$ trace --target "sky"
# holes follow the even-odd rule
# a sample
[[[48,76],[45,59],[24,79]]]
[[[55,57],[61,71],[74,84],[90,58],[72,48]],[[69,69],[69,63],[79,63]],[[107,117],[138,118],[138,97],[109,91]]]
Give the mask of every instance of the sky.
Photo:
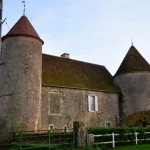
[[[64,53],[69,53],[71,59],[73,59],[96,64],[105,66],[112,75],[114,75],[119,67],[130,47],[133,40],[133,44],[146,60],[150,63],[150,0],[26,0],[26,15],[38,33],[42,40],[44,40],[43,53],[52,55],[59,56]],[[22,0],[3,0],[3,19],[7,18],[2,28],[2,35],[5,35],[13,26],[23,14],[23,7]]]

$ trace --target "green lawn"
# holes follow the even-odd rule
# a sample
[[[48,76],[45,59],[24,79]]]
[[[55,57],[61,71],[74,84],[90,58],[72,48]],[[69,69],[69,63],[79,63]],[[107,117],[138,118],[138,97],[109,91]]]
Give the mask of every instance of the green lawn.
[[[137,145],[127,146],[117,147],[114,149],[110,149],[113,150],[150,150],[150,144],[146,144],[144,145]],[[108,149],[98,148],[90,148],[76,149],[70,148],[72,149],[66,149],[69,150],[106,150]],[[47,143],[45,146],[44,144],[42,145],[43,144],[37,145],[36,143],[36,147],[37,148],[32,148],[36,150],[36,149],[40,150],[40,147],[44,146],[42,147],[48,147]],[[14,149],[12,147],[12,150],[14,150],[17,148],[14,147]],[[58,149],[56,150],[61,150],[58,146]],[[31,145],[34,147],[35,145]],[[53,148],[52,146],[51,148]],[[110,150],[109,148],[108,150]]]
[[[117,147],[114,149],[110,149],[113,150],[150,150],[150,144],[146,144],[144,145],[140,145],[134,146],[136,145],[131,146],[127,146]],[[87,148],[83,149],[78,149],[81,150],[102,150],[104,149],[94,148]],[[108,150],[110,150],[109,148]]]
[[[150,150],[150,145],[148,144],[144,144],[146,145],[140,145],[132,146],[118,147],[114,149],[116,150]]]

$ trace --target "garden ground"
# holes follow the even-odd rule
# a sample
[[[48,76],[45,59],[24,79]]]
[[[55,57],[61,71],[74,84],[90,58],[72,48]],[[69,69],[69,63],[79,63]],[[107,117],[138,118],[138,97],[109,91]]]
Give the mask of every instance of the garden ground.
[[[116,147],[115,149],[111,149],[111,150],[150,150],[150,144],[143,144],[143,145],[122,146],[122,147]],[[82,149],[82,150],[110,150],[110,149],[108,149],[106,148],[106,149],[100,149],[100,148],[85,148],[85,149]],[[81,150],[81,149],[80,150]]]
[[[114,149],[116,150],[150,150],[150,145],[149,144],[146,144],[142,145],[130,146],[118,147]]]

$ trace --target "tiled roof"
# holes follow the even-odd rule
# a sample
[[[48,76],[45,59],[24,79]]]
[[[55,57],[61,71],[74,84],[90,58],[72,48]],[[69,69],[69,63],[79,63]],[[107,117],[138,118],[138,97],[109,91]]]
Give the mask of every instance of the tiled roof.
[[[131,46],[129,50],[121,64],[118,70],[115,75],[116,76],[123,74],[134,72],[141,72],[150,71],[150,66],[149,64],[144,58],[138,51],[134,46]]]
[[[114,84],[112,80],[112,76],[104,66],[97,65],[79,61],[66,58],[63,58],[49,55],[43,54],[42,59],[42,84],[45,85],[50,86],[65,87],[81,89],[96,90],[110,92],[118,92],[118,90]]]
[[[6,38],[12,36],[25,36],[35,38],[39,40],[43,43],[44,43],[41,39],[36,31],[26,16],[22,16],[17,22],[3,38],[2,36],[2,41]]]

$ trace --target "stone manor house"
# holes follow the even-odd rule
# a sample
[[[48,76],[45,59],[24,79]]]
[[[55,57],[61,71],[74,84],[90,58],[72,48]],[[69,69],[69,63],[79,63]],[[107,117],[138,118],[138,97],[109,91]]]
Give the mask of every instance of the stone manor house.
[[[18,21],[6,35],[2,37],[2,51],[0,61],[0,131],[10,131],[34,130],[63,129],[71,129],[74,121],[80,121],[84,122],[84,126],[87,127],[99,126],[104,127],[117,126],[126,123],[126,117],[135,112],[141,111],[150,110],[150,65],[138,51],[134,46],[131,46],[115,75],[113,77],[104,66],[94,64],[71,59],[69,58],[69,54],[64,54],[59,57],[46,54],[42,54],[42,47],[43,41],[35,30],[26,16],[22,16]]]

